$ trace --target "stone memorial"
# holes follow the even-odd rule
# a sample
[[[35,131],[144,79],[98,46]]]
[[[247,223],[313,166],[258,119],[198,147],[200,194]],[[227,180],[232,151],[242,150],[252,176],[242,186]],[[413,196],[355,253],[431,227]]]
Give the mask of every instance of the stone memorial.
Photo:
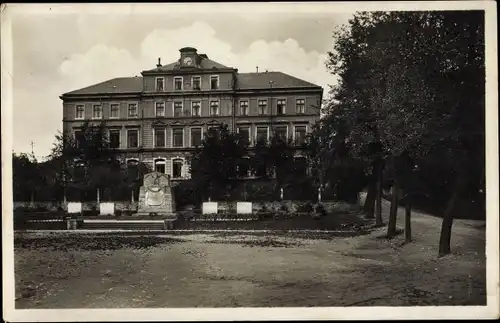
[[[143,216],[152,215],[158,216],[167,219],[176,219],[175,210],[175,201],[174,201],[172,189],[170,181],[170,177],[165,174],[157,172],[153,172],[144,175],[143,184],[140,188],[138,206],[138,211],[135,215]]]

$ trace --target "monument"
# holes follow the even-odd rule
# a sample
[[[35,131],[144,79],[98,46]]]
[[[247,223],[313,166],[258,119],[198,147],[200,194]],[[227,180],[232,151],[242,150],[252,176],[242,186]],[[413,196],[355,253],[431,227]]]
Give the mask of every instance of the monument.
[[[173,196],[172,188],[170,184],[170,177],[165,174],[157,172],[153,172],[144,175],[143,184],[140,188],[138,206],[138,211],[135,215],[145,216],[149,215],[153,215],[167,219],[176,219],[175,210],[175,202]]]

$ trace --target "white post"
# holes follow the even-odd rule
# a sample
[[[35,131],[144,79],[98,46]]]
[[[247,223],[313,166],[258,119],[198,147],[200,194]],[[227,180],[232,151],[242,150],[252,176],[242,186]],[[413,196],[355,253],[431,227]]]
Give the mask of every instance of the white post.
[[[97,189],[97,204],[101,203],[100,202],[100,191],[98,187]]]
[[[134,191],[132,188],[131,202],[134,203]]]
[[[283,189],[281,186],[280,191],[280,199],[283,200]]]
[[[321,201],[321,187],[318,187],[318,203],[322,202]]]
[[[66,205],[67,203],[66,188],[64,188],[63,191],[63,204]]]

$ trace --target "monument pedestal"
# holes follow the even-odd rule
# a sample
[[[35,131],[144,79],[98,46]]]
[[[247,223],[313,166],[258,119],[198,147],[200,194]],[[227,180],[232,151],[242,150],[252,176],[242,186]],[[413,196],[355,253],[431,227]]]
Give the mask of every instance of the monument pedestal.
[[[152,172],[144,176],[143,184],[140,188],[138,207],[138,211],[134,216],[146,216],[153,215],[168,220],[174,220],[177,218],[175,212],[175,204],[173,196],[172,188],[170,185],[170,178],[165,174],[157,172]]]

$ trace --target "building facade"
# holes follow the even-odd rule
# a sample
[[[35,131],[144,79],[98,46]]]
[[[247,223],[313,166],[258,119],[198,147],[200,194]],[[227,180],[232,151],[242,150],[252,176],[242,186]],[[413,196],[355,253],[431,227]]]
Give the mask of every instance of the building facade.
[[[238,132],[249,138],[250,147],[254,146],[258,138],[269,138],[273,133],[293,139],[299,152],[306,135],[319,119],[323,91],[321,87],[281,72],[238,73],[236,68],[228,67],[211,60],[204,54],[199,54],[195,48],[187,47],[180,49],[180,60],[167,65],[161,65],[160,58],[155,68],[141,72],[142,77],[115,78],[101,83],[63,94],[63,132],[72,135],[78,140],[81,127],[85,122],[100,123],[104,121],[108,130],[111,146],[118,149],[122,160],[130,164],[141,162],[150,164],[153,169],[171,175],[173,180],[189,178],[189,155],[201,142],[206,131],[221,124],[227,124],[230,130]]]

